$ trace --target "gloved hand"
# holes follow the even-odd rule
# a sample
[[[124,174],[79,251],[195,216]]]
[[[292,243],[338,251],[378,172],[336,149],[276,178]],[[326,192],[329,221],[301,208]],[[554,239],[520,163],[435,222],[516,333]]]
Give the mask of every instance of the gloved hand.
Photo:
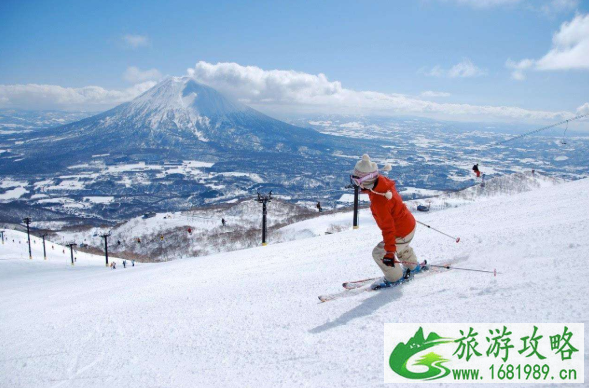
[[[383,258],[383,264],[386,266],[390,267],[394,267],[396,259],[394,253],[392,254],[388,254],[384,257]]]

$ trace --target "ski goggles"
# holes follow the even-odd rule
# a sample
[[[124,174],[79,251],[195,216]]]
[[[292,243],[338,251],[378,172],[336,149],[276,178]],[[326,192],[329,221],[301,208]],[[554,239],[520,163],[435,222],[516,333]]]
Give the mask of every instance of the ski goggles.
[[[357,186],[361,186],[363,182],[365,182],[373,179],[377,177],[378,177],[378,171],[374,172],[362,177],[360,177],[353,175],[350,176],[350,180],[353,185]]]

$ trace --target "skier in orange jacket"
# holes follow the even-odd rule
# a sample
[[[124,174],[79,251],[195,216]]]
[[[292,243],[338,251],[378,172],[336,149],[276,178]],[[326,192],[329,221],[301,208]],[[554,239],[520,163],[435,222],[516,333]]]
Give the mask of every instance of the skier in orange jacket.
[[[414,251],[409,245],[414,236],[416,225],[416,221],[402,200],[395,187],[395,182],[378,173],[378,165],[371,161],[369,156],[365,154],[361,160],[357,162],[351,179],[353,183],[361,188],[363,193],[368,194],[371,203],[370,207],[375,221],[382,232],[383,240],[373,250],[373,258],[384,274],[383,278],[377,280],[373,283],[372,288],[388,287],[402,279],[406,270],[417,271],[421,269]]]

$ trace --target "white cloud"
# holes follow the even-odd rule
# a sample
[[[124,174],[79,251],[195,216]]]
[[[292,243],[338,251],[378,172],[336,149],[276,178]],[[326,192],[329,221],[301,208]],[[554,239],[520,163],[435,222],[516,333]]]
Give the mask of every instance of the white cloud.
[[[589,114],[589,102],[588,102],[577,108],[577,114],[581,115],[585,114]]]
[[[578,13],[572,21],[563,23],[559,31],[553,36],[553,45],[551,50],[543,57],[537,61],[536,65],[538,69],[543,70],[589,69],[589,14],[583,15]]]
[[[131,100],[155,85],[155,82],[150,81],[135,85],[123,90],[109,90],[96,86],[90,86],[79,88],[70,88],[54,85],[25,84],[9,85],[0,85],[0,107],[32,109],[63,109],[67,110],[78,109],[98,110],[112,107],[113,106]]]
[[[122,37],[123,42],[128,46],[132,48],[134,48],[145,47],[149,45],[149,39],[147,35],[139,35],[127,34]]]
[[[476,66],[466,57],[463,61],[455,65],[449,70],[448,75],[451,78],[462,77],[460,78],[471,77],[476,77],[486,75],[487,71]]]
[[[398,94],[367,91],[357,91],[344,88],[340,81],[331,81],[323,74],[316,75],[289,70],[264,70],[255,66],[243,66],[236,63],[221,63],[213,64],[201,61],[188,70],[188,74],[195,79],[239,100],[270,113],[347,113],[392,115],[397,114],[412,114],[440,118],[470,120],[539,120],[560,120],[573,114],[568,112],[537,111],[505,106],[483,106],[464,104],[439,103]]]
[[[512,74],[512,78],[520,81],[525,79],[525,75],[524,71],[532,67],[534,64],[533,60],[525,59],[518,62],[515,62],[510,59],[506,60],[506,67],[513,69]]]
[[[560,30],[553,35],[552,43],[552,47],[549,52],[539,59],[526,59],[516,62],[509,60],[505,63],[507,67],[513,69],[512,78],[520,80],[524,78],[524,70],[532,69],[541,71],[560,70],[589,70],[589,15],[578,14],[569,22],[565,22],[561,25]]]
[[[438,77],[459,78],[468,78],[482,76],[487,75],[487,70],[477,67],[469,58],[464,58],[461,62],[453,66],[447,70],[438,65],[429,70],[420,69],[419,73],[421,72],[428,76]]]
[[[447,97],[451,96],[451,94],[446,92],[426,91],[425,91],[420,94],[423,97],[435,98],[438,97]]]
[[[144,82],[149,81],[157,81],[162,78],[161,74],[158,70],[154,68],[143,71],[136,67],[132,66],[128,67],[123,76],[123,77],[127,82],[135,84]]]

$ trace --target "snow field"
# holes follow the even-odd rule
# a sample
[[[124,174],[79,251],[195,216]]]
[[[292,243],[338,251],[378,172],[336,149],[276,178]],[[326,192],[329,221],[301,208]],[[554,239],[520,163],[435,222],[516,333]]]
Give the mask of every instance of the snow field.
[[[420,279],[396,289],[385,290],[321,304],[316,300],[319,294],[339,291],[344,281],[380,275],[371,257],[372,247],[381,240],[379,229],[361,219],[360,229],[257,248],[114,271],[99,266],[83,268],[58,267],[39,261],[2,256],[0,271],[0,387],[138,387],[155,386],[178,387],[296,387],[371,386],[383,384],[383,324],[387,322],[587,322],[589,318],[589,267],[584,265],[589,254],[589,180],[585,179],[512,196],[500,197],[418,216],[421,221],[462,238],[460,243],[419,226],[413,245],[419,258],[438,265],[452,259],[456,266],[499,271],[499,276],[450,270]],[[585,360],[588,364],[589,336],[585,336]],[[304,222],[325,222],[322,217]]]

